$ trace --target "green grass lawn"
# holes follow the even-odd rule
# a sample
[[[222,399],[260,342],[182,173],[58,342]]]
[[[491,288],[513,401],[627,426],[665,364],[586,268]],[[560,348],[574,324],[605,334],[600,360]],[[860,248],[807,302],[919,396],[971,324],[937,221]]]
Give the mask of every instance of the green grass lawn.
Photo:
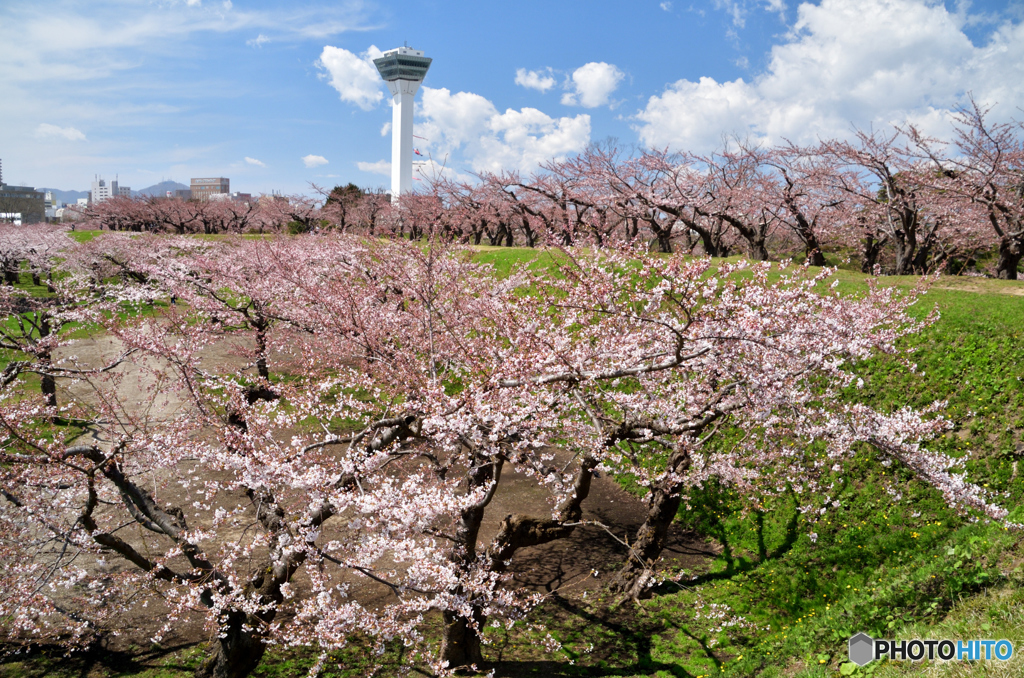
[[[884,468],[868,455],[840,486],[841,506],[810,527],[785,500],[756,513],[730,492],[707,488],[680,519],[688,527],[713,538],[724,547],[722,555],[641,603],[610,607],[607,600],[552,598],[535,611],[529,622],[507,631],[491,631],[488,658],[496,661],[497,676],[787,677],[862,676],[1024,676],[1024,661],[934,664],[878,663],[858,670],[846,662],[846,639],[861,630],[877,638],[1008,638],[1024,654],[1024,554],[1020,534],[991,523],[972,522],[948,509],[938,493],[894,467]],[[1024,282],[940,277],[912,311],[923,316],[937,305],[942,317],[909,342],[918,368],[913,374],[890,358],[877,358],[859,367],[867,385],[855,396],[877,408],[919,407],[943,399],[955,428],[931,446],[954,456],[969,454],[970,479],[1006,494],[1000,500],[1019,523],[1024,517]],[[41,657],[0,664],[0,676],[143,676],[154,678],[189,675],[198,661],[198,649],[140,650],[138,656],[66,659]],[[315,651],[273,651],[266,658],[256,676],[304,675],[315,659]],[[475,257],[505,276],[515,264],[546,266],[535,250],[481,247]],[[357,645],[336,658],[345,668],[327,668],[322,676],[365,676],[365,657]],[[696,614],[700,603],[727,605],[743,622],[723,628]],[[840,269],[840,290],[854,294],[866,290],[865,275]],[[559,652],[547,654],[537,641],[549,632],[564,645]],[[898,502],[882,490],[882,482],[895,480],[903,492]],[[911,288],[918,279],[893,277],[882,282]],[[399,661],[398,650],[386,660]]]

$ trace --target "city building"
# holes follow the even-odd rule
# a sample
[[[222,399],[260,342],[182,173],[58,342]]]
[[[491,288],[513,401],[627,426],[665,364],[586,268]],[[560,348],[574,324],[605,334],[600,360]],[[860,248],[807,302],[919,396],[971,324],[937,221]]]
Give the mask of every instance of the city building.
[[[0,221],[18,224],[38,223],[45,221],[46,211],[45,196],[43,192],[37,191],[32,187],[20,186],[12,186],[0,183]]]
[[[404,46],[384,52],[383,56],[373,61],[393,97],[392,146],[392,182],[391,193],[393,201],[398,200],[401,194],[412,190],[413,136],[413,117],[414,97],[428,70],[433,59],[425,57],[423,52]]]
[[[89,200],[91,204],[98,204],[110,199],[112,197],[120,195],[118,180],[109,182],[97,176],[92,183]]]
[[[289,202],[289,199],[277,192],[272,191],[271,194],[264,194],[259,197],[257,201],[260,206],[269,206],[276,202],[281,202],[285,203]]]
[[[190,184],[191,198],[199,200],[209,200],[212,195],[230,193],[230,182],[228,178],[192,178]]]
[[[252,202],[252,195],[247,193],[233,192],[235,193],[222,193],[214,194],[209,197],[209,200],[216,200],[225,201],[229,200],[234,202],[247,203]]]
[[[92,183],[89,200],[91,205],[101,203],[113,197],[131,197],[131,191],[130,187],[124,186],[120,186],[117,179],[109,182],[97,176]]]

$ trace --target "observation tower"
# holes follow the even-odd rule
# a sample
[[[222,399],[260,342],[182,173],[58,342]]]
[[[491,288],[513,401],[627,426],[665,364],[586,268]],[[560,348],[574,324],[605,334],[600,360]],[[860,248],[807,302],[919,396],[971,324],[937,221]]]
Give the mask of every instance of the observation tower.
[[[412,190],[413,133],[413,99],[433,59],[422,56],[424,52],[404,46],[384,52],[383,56],[373,61],[393,96],[391,191],[392,201],[396,201],[401,194]]]

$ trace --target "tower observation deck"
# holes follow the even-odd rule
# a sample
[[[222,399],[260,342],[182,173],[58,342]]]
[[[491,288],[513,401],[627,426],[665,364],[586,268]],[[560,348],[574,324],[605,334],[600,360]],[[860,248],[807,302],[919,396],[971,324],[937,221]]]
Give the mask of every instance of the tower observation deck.
[[[423,56],[423,52],[407,47],[400,47],[383,53],[382,57],[375,59],[374,63],[393,96],[392,149],[392,186],[391,190],[392,200],[397,200],[400,195],[412,189],[412,171],[413,149],[412,141],[413,117],[413,101],[416,93],[430,66],[432,59]]]

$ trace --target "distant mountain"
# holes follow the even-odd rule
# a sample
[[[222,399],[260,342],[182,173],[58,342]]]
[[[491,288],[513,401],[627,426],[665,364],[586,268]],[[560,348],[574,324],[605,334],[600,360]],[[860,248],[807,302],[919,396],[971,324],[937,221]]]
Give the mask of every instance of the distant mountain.
[[[150,197],[157,196],[164,197],[167,191],[182,190],[187,190],[190,186],[183,184],[168,180],[146,188],[141,189],[137,191],[133,191],[133,195],[138,196],[146,196]]]
[[[35,190],[41,192],[52,191],[58,202],[66,204],[75,204],[79,198],[88,198],[89,192],[87,191],[68,191],[50,188],[36,188]]]

